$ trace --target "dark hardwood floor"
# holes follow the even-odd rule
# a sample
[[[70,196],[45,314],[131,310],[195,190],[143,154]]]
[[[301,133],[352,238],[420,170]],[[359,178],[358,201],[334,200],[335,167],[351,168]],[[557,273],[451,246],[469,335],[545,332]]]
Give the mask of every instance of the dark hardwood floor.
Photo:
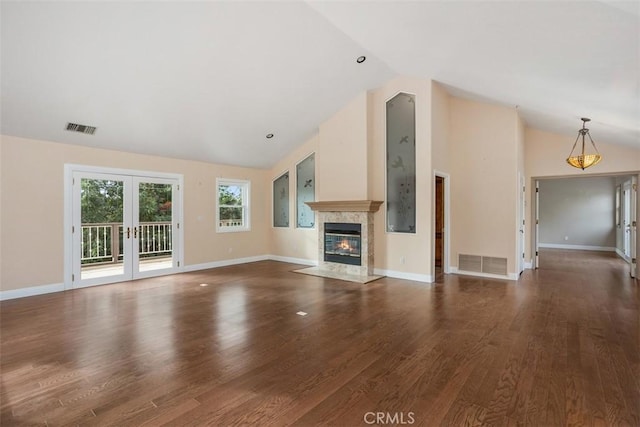
[[[579,425],[640,426],[640,358],[639,295],[637,283],[627,276],[624,262],[609,253],[544,250],[540,270],[524,272],[519,283],[450,275],[433,285],[387,278],[364,285],[296,274],[294,264],[263,262],[1,302],[1,425],[195,425],[365,425],[369,422],[422,425],[521,425],[544,426]]]

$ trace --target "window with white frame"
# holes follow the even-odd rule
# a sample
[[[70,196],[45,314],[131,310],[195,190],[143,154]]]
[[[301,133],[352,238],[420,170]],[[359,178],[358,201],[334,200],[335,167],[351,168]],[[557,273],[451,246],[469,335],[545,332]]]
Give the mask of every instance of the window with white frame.
[[[250,182],[242,180],[223,179],[217,178],[217,200],[216,227],[218,232],[246,231],[250,230],[249,206],[250,194]]]

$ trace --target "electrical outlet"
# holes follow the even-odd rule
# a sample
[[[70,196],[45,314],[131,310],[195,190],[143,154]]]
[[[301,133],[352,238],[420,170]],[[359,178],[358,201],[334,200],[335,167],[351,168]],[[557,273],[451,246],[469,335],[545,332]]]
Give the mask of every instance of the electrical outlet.
[[[228,252],[231,253],[233,252],[233,248],[229,247],[231,248],[228,248]]]
[[[405,256],[401,256],[400,258],[400,262],[401,264],[405,264],[406,258],[405,260]]]
[[[567,241],[569,240],[569,237],[568,236],[564,236],[564,240]]]

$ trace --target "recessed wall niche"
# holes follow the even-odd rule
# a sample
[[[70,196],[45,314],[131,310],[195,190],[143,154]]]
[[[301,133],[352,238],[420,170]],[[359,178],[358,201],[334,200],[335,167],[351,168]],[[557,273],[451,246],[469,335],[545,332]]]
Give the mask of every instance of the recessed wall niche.
[[[315,214],[309,206],[305,202],[315,202],[315,155],[311,154],[306,158],[296,165],[296,206],[297,228],[312,228],[315,224]]]
[[[288,171],[273,181],[273,227],[289,227],[289,173]]]
[[[386,219],[387,223],[386,228],[388,232],[409,233],[416,233],[416,184],[415,95],[404,93],[399,93],[386,103],[386,186],[387,190],[386,199],[387,212]]]

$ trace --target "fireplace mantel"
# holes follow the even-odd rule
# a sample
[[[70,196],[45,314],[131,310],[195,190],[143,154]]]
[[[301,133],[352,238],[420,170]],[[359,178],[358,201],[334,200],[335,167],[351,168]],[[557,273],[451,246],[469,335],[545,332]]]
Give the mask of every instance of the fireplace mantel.
[[[369,212],[373,213],[378,211],[380,206],[383,202],[382,201],[364,200],[349,200],[345,201],[327,201],[305,202],[313,211],[326,212]]]

